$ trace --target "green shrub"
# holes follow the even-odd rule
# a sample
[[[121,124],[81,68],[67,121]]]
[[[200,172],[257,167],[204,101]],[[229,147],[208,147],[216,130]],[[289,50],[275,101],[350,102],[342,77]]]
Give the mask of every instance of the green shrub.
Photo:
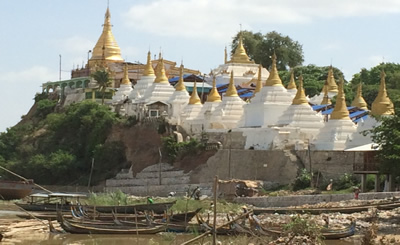
[[[341,176],[338,180],[334,182],[333,187],[333,189],[338,190],[342,190],[351,188],[359,185],[359,183],[355,177],[356,176],[350,175],[352,174],[345,173],[345,174]]]
[[[311,186],[311,174],[304,168],[305,169],[301,169],[300,173],[296,178],[293,184],[292,185],[292,190],[295,191],[308,188]]]

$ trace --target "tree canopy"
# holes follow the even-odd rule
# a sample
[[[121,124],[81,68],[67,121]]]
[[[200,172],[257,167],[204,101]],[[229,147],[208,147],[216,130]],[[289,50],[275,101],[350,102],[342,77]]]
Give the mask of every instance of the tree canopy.
[[[272,63],[271,57],[275,53],[277,57],[277,66],[278,70],[287,70],[291,67],[299,66],[304,62],[304,58],[302,46],[299,42],[292,40],[289,36],[285,36],[275,31],[270,32],[264,35],[260,32],[254,33],[246,30],[237,33],[232,42],[232,48],[231,53],[233,55],[238,44],[239,36],[242,35],[243,40],[243,44],[249,57],[257,63],[263,65],[263,67],[269,68]]]
[[[102,68],[98,70],[91,74],[91,78],[92,76],[94,80],[95,79],[99,86],[99,89],[102,94],[102,104],[104,104],[106,90],[111,84],[111,78],[109,72],[103,68]]]

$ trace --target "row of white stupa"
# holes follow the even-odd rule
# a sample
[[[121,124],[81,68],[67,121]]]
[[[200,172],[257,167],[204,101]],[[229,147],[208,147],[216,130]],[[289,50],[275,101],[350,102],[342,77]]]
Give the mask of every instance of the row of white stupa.
[[[125,75],[120,87],[113,98],[114,103],[129,98],[132,102],[125,105],[125,114],[137,116],[146,112],[146,105],[159,102],[169,105],[168,118],[170,123],[180,125],[191,134],[198,134],[203,131],[210,132],[228,132],[228,130],[242,132],[246,139],[245,149],[282,149],[292,144],[298,149],[306,148],[309,143],[312,149],[321,150],[342,150],[364,145],[371,143],[371,137],[360,134],[362,131],[370,129],[378,123],[372,116],[355,125],[349,116],[349,112],[346,106],[342,82],[337,87],[331,68],[321,95],[311,98],[310,102],[318,104],[330,104],[329,99],[337,94],[336,105],[327,122],[323,116],[312,109],[304,93],[302,77],[300,76],[297,90],[292,76],[288,89],[284,87],[278,73],[276,66],[276,59],[274,55],[272,66],[268,77],[264,84],[260,65],[256,84],[255,95],[248,104],[238,96],[235,86],[233,70],[231,71],[229,86],[222,99],[216,88],[215,75],[213,81],[213,87],[209,94],[206,102],[202,104],[195,85],[190,97],[183,82],[183,65],[181,65],[181,71],[179,80],[175,87],[170,84],[165,74],[163,60],[161,59],[154,71],[152,65],[149,51],[146,67],[142,76],[133,89],[128,77],[128,72],[125,67]],[[393,104],[387,96],[384,77],[383,72],[379,93],[372,106],[372,115],[388,115],[393,114]],[[367,109],[359,87],[356,98],[353,103],[361,109]],[[241,55],[237,51],[230,62]],[[237,67],[243,65],[243,60],[238,60]],[[244,49],[240,41],[238,49]]]

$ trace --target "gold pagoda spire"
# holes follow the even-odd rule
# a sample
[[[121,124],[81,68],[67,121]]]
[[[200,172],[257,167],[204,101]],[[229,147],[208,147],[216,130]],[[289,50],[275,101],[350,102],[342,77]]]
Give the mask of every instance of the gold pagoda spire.
[[[158,65],[158,70],[156,74],[156,79],[155,77],[154,83],[169,83],[168,79],[165,73],[165,69],[163,59],[161,58],[157,65]]]
[[[262,71],[262,67],[260,63],[258,71],[258,77],[255,90],[254,91],[254,95],[262,90],[262,89],[263,86],[261,77],[262,73],[261,75]]]
[[[184,68],[183,64],[181,64],[180,69],[180,73],[178,82],[175,87],[176,91],[187,91],[186,88],[185,84],[184,86],[183,73]]]
[[[349,113],[349,112],[346,105],[344,90],[343,91],[344,81],[342,77],[341,80],[339,84],[339,87],[337,96],[336,100],[336,104],[332,113],[330,117],[330,119],[341,120],[343,119],[350,120]]]
[[[131,84],[128,74],[128,66],[125,62],[124,71],[124,76],[122,80],[121,84],[125,85],[129,85]]]
[[[232,56],[231,60],[228,62],[226,63],[254,63],[254,61],[251,61],[246,52],[243,45],[242,33],[240,31],[239,36],[239,41],[237,46],[235,50],[235,52]]]
[[[287,87],[287,89],[296,89],[296,86],[294,76],[294,71],[292,68],[291,72],[290,81]]]
[[[322,94],[323,92],[323,100],[321,101],[321,105],[325,105],[332,104],[332,103],[328,95],[328,90],[327,81],[326,81],[323,87]]]
[[[145,68],[142,75],[145,76],[154,76],[155,74],[155,72],[152,65],[151,57],[151,53],[152,52],[148,51],[147,58],[147,62],[145,66]]]
[[[328,90],[328,92],[336,92],[337,94],[338,90],[338,87],[335,81],[334,75],[333,72],[333,68],[331,65],[328,72],[327,80]]]
[[[276,57],[275,52],[272,57],[272,65],[271,67],[269,76],[266,82],[266,86],[283,86],[281,79],[280,79],[276,65]]]
[[[387,115],[393,115],[394,113],[394,106],[387,94],[386,87],[385,77],[386,75],[382,69],[381,73],[381,77],[379,91],[377,96],[372,104],[371,109],[371,111],[372,115],[376,116]]]
[[[201,104],[201,101],[197,91],[197,84],[195,80],[193,90],[191,96],[189,100],[189,104],[193,105],[194,104]]]
[[[238,97],[237,91],[234,83],[233,75],[233,71],[231,71],[231,75],[229,85],[226,93],[225,96],[230,97]]]
[[[225,45],[224,54],[224,64],[227,64],[228,60],[227,59],[228,54],[227,56],[227,48]]]
[[[110,20],[111,16],[108,6],[105,14],[105,18],[103,26],[103,30],[101,35],[93,49],[92,57],[91,57],[90,61],[101,60],[115,62],[122,62],[124,61],[121,55],[120,47],[118,45],[112,33],[112,26]]]
[[[363,97],[362,96],[362,83],[360,82],[357,87],[357,92],[356,96],[353,101],[351,105],[359,108],[363,110],[368,110],[367,104]]]
[[[295,96],[292,102],[293,106],[294,105],[308,104],[308,101],[305,95],[304,89],[303,86],[303,77],[301,74],[299,77],[299,84],[296,95]]]
[[[213,76],[213,86],[208,96],[207,101],[208,102],[222,102],[221,97],[217,90],[216,85],[216,78],[217,77]]]

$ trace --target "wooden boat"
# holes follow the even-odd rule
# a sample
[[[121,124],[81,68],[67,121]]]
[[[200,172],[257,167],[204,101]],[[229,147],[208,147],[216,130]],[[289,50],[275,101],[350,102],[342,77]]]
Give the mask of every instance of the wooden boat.
[[[23,181],[18,181],[0,180],[0,197],[2,200],[6,200],[21,199],[27,196],[31,193],[34,188],[34,184],[33,180]]]
[[[92,206],[95,210],[101,213],[110,213],[114,212],[115,213],[126,214],[131,213],[129,214],[134,214],[136,209],[136,212],[152,211],[157,214],[162,214],[167,210],[171,208],[176,202],[177,201],[175,201],[171,202],[156,203],[146,204],[127,205],[117,206]]]
[[[389,202],[385,203],[371,204],[364,205],[344,207],[337,207],[315,208],[254,208],[253,210],[254,214],[269,213],[287,214],[288,213],[306,213],[318,215],[324,213],[332,213],[336,212],[345,213],[353,213],[367,211],[371,208],[376,208],[380,210],[389,210],[400,207],[400,202]]]
[[[63,217],[59,211],[58,216],[58,220],[62,228],[67,232],[75,234],[155,234],[162,231],[165,231],[166,227],[165,225],[150,227],[141,227],[137,228],[130,226],[109,225],[99,224],[86,224],[75,223],[71,222]]]

